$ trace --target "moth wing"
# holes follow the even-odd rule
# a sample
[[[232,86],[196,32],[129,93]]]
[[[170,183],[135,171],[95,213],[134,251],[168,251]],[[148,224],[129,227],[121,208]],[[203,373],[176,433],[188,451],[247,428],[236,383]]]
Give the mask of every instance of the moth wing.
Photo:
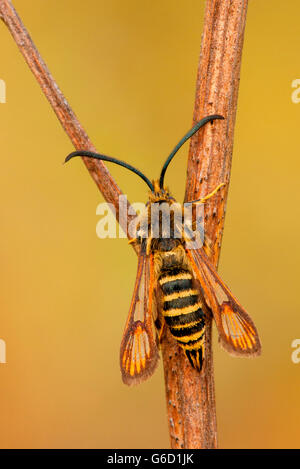
[[[213,251],[213,244],[210,238],[206,235],[205,235],[203,243],[203,249],[208,257],[212,255]]]
[[[123,382],[128,385],[138,384],[150,377],[153,373],[157,365],[159,356],[154,333],[153,332],[153,317],[156,308],[155,299],[153,294],[154,288],[154,271],[153,256],[142,253],[139,256],[137,273],[133,296],[121,344],[120,355],[120,363]]]
[[[217,273],[214,267],[209,260],[205,252],[201,248],[196,250],[186,250],[187,254],[192,266],[197,280],[198,280],[206,302],[213,314],[218,331],[221,344],[225,350],[234,355],[241,356],[258,356],[261,352],[261,346],[257,330],[253,322],[244,309],[234,297],[228,288],[223,282]]]

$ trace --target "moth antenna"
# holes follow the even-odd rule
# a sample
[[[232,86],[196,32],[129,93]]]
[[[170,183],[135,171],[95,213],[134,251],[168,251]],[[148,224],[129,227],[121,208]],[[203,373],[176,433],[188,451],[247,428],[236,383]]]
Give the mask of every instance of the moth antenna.
[[[78,150],[80,151],[75,151],[71,153],[66,157],[65,162],[66,163],[67,162],[74,157],[78,156],[87,157],[114,163],[123,167],[131,171],[143,179],[143,180],[148,186],[153,193],[154,191],[154,187],[151,181],[140,171],[136,168],[125,162],[112,157],[92,152],[88,151]]]
[[[160,188],[163,189],[165,173],[171,161],[175,155],[184,143],[191,137],[203,126],[207,123],[216,119],[224,119],[224,117],[220,115],[211,115],[206,117],[205,117],[198,122],[178,143],[170,154],[165,162],[161,171],[159,182]]]

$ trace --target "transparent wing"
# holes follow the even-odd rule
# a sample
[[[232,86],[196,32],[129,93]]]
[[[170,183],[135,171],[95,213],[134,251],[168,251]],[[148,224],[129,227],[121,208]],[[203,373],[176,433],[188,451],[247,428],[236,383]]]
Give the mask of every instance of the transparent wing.
[[[120,355],[120,363],[123,382],[128,385],[137,384],[145,380],[152,375],[157,365],[159,356],[155,336],[153,332],[153,317],[156,305],[153,293],[154,289],[154,278],[153,257],[145,254],[141,253],[138,260],[138,266],[136,279],[133,296],[121,344]]]
[[[258,356],[261,352],[261,347],[259,337],[255,325],[249,316],[243,308],[233,296],[228,288],[222,281],[202,248],[197,250],[187,250],[186,252],[194,271],[196,278],[199,282],[205,299],[213,314],[219,334],[221,344],[229,353],[240,356]]]

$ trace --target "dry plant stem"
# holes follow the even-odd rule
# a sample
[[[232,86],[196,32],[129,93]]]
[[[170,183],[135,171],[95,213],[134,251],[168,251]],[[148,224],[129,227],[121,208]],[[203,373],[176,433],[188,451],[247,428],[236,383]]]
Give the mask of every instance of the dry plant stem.
[[[29,34],[14,8],[10,0],[0,0],[0,17],[8,28],[28,65],[42,89],[51,106],[68,136],[76,149],[97,151],[56,83],[35,46]],[[122,194],[118,186],[102,161],[86,158],[82,158],[90,174],[107,202],[113,204],[116,210],[117,219],[119,219],[119,211],[118,197]],[[123,230],[127,233],[127,225],[126,220],[120,219],[120,223]],[[134,213],[131,207],[132,213]]]
[[[229,181],[234,126],[241,55],[247,4],[247,0],[207,0],[204,29],[198,74],[194,121],[206,115],[215,113],[224,114],[226,121],[207,126],[192,140],[188,166],[186,200],[196,199],[210,191],[222,181]],[[162,344],[170,434],[172,448],[214,448],[217,444],[214,385],[211,342],[211,321],[207,326],[205,368],[200,375],[189,366],[183,352],[167,334]],[[95,148],[52,77],[23,24],[9,0],[0,0],[0,17],[5,23],[63,127],[76,149],[95,151]],[[220,248],[228,186],[219,194],[208,202],[206,208],[206,229],[215,245],[215,252],[213,262],[217,263]],[[121,191],[102,162],[83,158],[88,171],[106,200],[115,206],[117,218],[119,214],[118,199]],[[124,222],[120,220],[123,231],[128,232]]]
[[[197,79],[194,115],[194,122],[207,115],[220,114],[225,117],[225,121],[215,121],[213,125],[208,125],[194,136],[191,142],[187,172],[186,201],[198,199],[209,193],[221,182],[227,182],[226,186],[205,204],[205,229],[214,246],[213,263],[217,266],[220,251],[227,195],[230,176],[234,126],[237,103],[241,58],[247,7],[247,0],[207,0],[199,67]],[[200,375],[189,366],[179,347],[168,337],[163,345],[168,414],[172,448],[217,448],[216,408],[213,363],[211,342],[212,338],[212,322],[210,318],[207,325],[205,355],[205,367]]]

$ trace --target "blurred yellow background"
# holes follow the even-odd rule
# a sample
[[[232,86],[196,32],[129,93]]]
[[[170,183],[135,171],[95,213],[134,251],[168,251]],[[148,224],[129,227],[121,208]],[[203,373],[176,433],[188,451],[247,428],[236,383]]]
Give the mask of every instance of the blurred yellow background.
[[[101,240],[96,237],[96,207],[103,199],[80,160],[63,167],[62,162],[72,147],[6,28],[0,23],[1,45],[0,79],[6,80],[7,104],[0,104],[1,134],[0,211],[1,215],[0,271],[1,299],[0,337],[7,345],[7,364],[0,364],[0,447],[5,448],[168,448],[169,442],[166,415],[162,365],[150,381],[136,388],[128,388],[122,384],[119,368],[119,346],[130,302],[136,271],[136,256],[125,239]],[[232,358],[218,347],[216,335],[214,348],[219,441],[220,447],[273,448],[299,447],[300,406],[299,402],[300,366],[291,362],[291,342],[300,336],[299,261],[299,129],[300,105],[292,102],[292,80],[300,78],[299,57],[300,1],[252,0],[249,5],[243,55],[231,182],[219,272],[253,318],[259,330],[264,354],[256,360]],[[163,161],[175,144],[191,126],[196,76],[204,11],[204,0],[173,1],[101,0],[15,0],[14,4],[51,71],[99,151],[123,159],[140,168],[150,178],[157,177]],[[123,169],[110,164],[111,171],[130,201],[145,201],[147,189],[141,179]],[[177,198],[181,200],[184,192],[187,145],[168,170],[167,181]]]

